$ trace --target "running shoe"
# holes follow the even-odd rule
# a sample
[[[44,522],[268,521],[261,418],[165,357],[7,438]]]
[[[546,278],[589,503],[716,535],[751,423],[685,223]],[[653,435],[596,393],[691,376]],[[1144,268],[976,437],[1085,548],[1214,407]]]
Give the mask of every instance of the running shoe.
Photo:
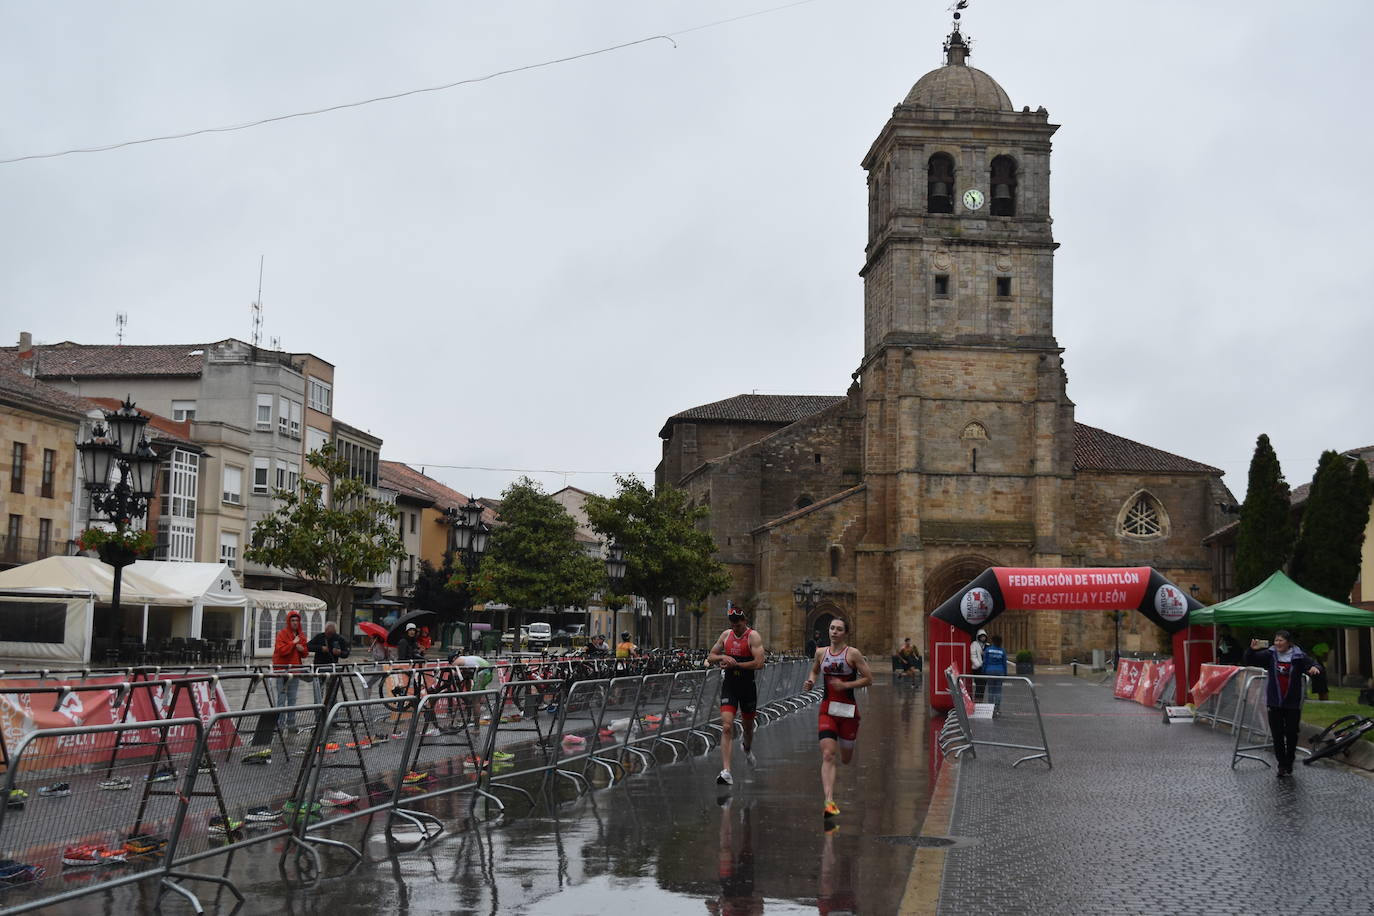
[[[24,809],[26,800],[28,796],[27,792],[21,789],[12,789],[6,801],[7,808],[18,810]]]
[[[169,768],[162,768],[152,774],[145,777],[146,781],[151,782],[162,782],[174,780],[176,776],[175,770]]]
[[[324,746],[325,753],[337,753],[341,746],[336,742],[327,742]]]
[[[322,819],[322,812],[321,805],[317,802],[313,802],[305,807],[300,807],[293,801],[283,802],[282,813],[286,821],[290,823],[300,820],[317,821]]]
[[[327,807],[335,807],[352,805],[358,801],[358,796],[352,795],[337,789],[331,789],[324,792],[320,799],[320,805]]]
[[[407,736],[403,733],[399,732],[395,732],[390,735],[390,740],[404,740]]]
[[[719,785],[733,785],[733,777],[729,770],[722,769],[716,780]]]
[[[598,730],[598,736],[604,739],[614,739],[615,733],[611,728],[603,727]]]
[[[430,774],[426,772],[409,771],[402,781],[407,784],[416,784],[424,781],[430,778]]]
[[[240,829],[243,825],[243,821],[235,818],[222,816],[217,816],[210,819],[207,826],[208,831],[213,834],[224,835],[232,834]]]
[[[273,809],[267,806],[259,806],[247,810],[244,815],[245,821],[256,822],[270,822],[278,820],[281,816],[281,812]]]
[[[129,790],[132,786],[132,782],[130,778],[123,776],[113,776],[100,781],[98,785],[100,789],[112,791]]]
[[[159,836],[143,834],[129,836],[124,845],[124,852],[129,855],[148,855],[161,851],[167,844],[167,840]]]
[[[266,747],[259,750],[249,752],[241,758],[241,763],[251,765],[255,764],[260,765],[266,765],[271,763],[272,751],[271,747]]]
[[[313,802],[303,806],[298,803],[294,800],[288,800],[282,804],[282,812],[288,815],[297,813],[298,810],[306,810],[312,814],[319,814],[321,810],[321,805],[317,802]]]
[[[828,800],[825,804],[823,812],[826,817],[834,817],[840,815],[840,810],[837,804],[832,800]]]
[[[515,755],[510,753],[499,750],[493,750],[491,755],[493,760],[498,762],[507,761],[514,759]]]
[[[745,749],[745,757],[746,761],[751,768],[756,768],[758,764],[757,758],[751,749]]]
[[[121,863],[126,860],[123,852],[112,850],[101,844],[85,844],[66,847],[62,854],[62,863],[66,866],[95,866]]]
[[[8,885],[16,885],[42,879],[47,872],[42,866],[22,863],[11,859],[0,859],[0,883]]]
[[[427,738],[440,736],[441,732],[439,728],[435,727],[430,727],[425,730],[422,736]]]
[[[71,794],[70,784],[63,782],[41,787],[38,791],[39,797],[58,797],[67,796]]]
[[[355,742],[347,742],[344,746],[350,749],[367,749],[372,746],[372,742],[368,738],[363,738]]]
[[[207,755],[202,757],[198,765],[198,772],[209,772],[213,766],[209,756]]]

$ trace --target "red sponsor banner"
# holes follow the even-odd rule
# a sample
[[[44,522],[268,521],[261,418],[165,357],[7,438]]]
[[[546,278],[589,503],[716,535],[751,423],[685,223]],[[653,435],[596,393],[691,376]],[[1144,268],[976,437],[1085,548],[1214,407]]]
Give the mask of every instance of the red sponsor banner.
[[[1141,668],[1132,698],[1136,702],[1146,706],[1150,706],[1159,674],[1159,666],[1155,663],[1146,661],[1141,663]]]
[[[1221,691],[1229,680],[1241,669],[1237,666],[1210,664],[1203,663],[1200,667],[1199,679],[1192,687],[1193,700],[1195,704],[1200,705],[1209,697]]]
[[[3,731],[6,749],[12,754],[23,739],[40,730],[86,726],[107,725],[117,720],[120,709],[114,705],[122,678],[118,676],[84,679],[82,686],[113,685],[109,690],[81,690],[60,695],[52,692],[31,693],[15,692],[30,688],[52,688],[62,684],[52,680],[5,681],[5,693],[0,693],[0,727]],[[114,733],[41,738],[31,744],[25,754],[54,759],[53,766],[90,763],[107,756],[115,741]]]
[[[1042,608],[1070,610],[1115,610],[1138,607],[1142,602],[1150,582],[1152,570],[1147,566],[1109,569],[1074,568],[1044,569],[996,568],[995,573],[1006,610],[1028,610]]]
[[[87,678],[77,683],[84,687],[110,685],[112,689],[75,691],[62,695],[50,692],[36,693],[15,692],[30,688],[51,688],[62,683],[51,681],[6,681],[0,697],[0,724],[7,749],[12,753],[24,738],[41,730],[106,725],[122,721],[129,723],[155,722],[160,719],[193,717],[192,692],[204,723],[216,713],[229,711],[227,701],[220,686],[202,682],[189,683],[178,695],[174,708],[169,709],[174,688],[170,681],[157,681],[151,686],[135,686],[127,696],[128,714],[116,703],[121,676]],[[32,742],[24,755],[44,758],[43,768],[86,765],[109,760],[117,735],[122,734],[119,758],[152,755],[162,730],[147,728],[127,731],[45,737]],[[171,753],[188,753],[195,741],[195,729],[178,725],[165,731]],[[221,721],[214,730],[208,747],[220,751],[239,744],[232,722]]]
[[[1172,680],[1175,676],[1175,663],[1173,659],[1167,659],[1156,664],[1155,684],[1151,692],[1149,705],[1154,706],[1158,704],[1165,691],[1170,685]]]
[[[1115,697],[1121,699],[1134,699],[1137,684],[1145,664],[1142,660],[1121,658],[1118,663],[1118,670],[1114,690]]]

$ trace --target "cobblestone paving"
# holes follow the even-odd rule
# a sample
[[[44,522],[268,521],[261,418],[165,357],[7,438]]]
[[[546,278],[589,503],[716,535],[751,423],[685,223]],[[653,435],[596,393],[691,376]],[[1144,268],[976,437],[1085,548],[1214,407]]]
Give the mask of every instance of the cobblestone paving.
[[[1051,674],[1036,680],[1054,765],[1051,771],[1035,761],[1010,769],[1017,752],[979,748],[977,758],[962,760],[952,833],[970,842],[951,850],[944,872],[939,913],[946,914],[1237,914],[1288,912],[1364,915],[1374,911],[1374,781],[1328,764],[1298,765],[1294,779],[1276,780],[1273,769],[1246,760],[1230,770],[1231,739],[1201,726],[1163,725],[1157,712],[1112,697],[1109,689]]]

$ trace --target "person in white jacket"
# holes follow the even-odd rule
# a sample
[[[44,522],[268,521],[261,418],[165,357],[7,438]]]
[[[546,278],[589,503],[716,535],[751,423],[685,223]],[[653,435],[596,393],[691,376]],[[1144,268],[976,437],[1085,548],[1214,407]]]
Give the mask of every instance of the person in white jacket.
[[[983,674],[983,651],[988,639],[987,631],[981,628],[977,633],[975,639],[970,645],[969,653],[970,661],[970,673],[976,676]],[[985,687],[985,682],[981,680],[974,680],[974,702],[983,702]]]

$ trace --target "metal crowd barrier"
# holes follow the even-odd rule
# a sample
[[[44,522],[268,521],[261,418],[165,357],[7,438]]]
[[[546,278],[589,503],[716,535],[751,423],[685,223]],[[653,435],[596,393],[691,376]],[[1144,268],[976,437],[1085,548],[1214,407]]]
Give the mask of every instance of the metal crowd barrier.
[[[335,848],[361,859],[358,848],[336,837],[334,828],[359,818],[385,814],[388,838],[397,824],[414,828],[415,843],[429,842],[444,829],[444,821],[426,809],[447,796],[464,801],[471,816],[479,799],[503,810],[502,796],[512,792],[535,806],[535,796],[514,780],[541,777],[546,798],[560,800],[556,786],[572,784],[579,795],[656,764],[661,747],[678,759],[697,740],[709,751],[713,727],[718,731],[719,669],[586,679],[508,679],[485,690],[436,690],[431,687],[464,683],[461,665],[411,666],[413,682],[395,694],[379,683],[395,666],[358,666],[308,673],[320,678],[321,702],[248,707],[257,691],[270,704],[298,671],[243,670],[173,676],[163,669],[133,672],[134,679],[7,685],[0,678],[0,695],[84,708],[97,701],[131,720],[26,732],[5,762],[6,807],[0,807],[0,850],[24,867],[0,899],[0,914],[23,912],[151,878],[201,911],[200,901],[185,882],[213,881],[243,900],[230,878],[193,871],[195,864],[265,841],[282,841],[282,866],[293,853],[302,879],[323,873],[322,848]],[[759,673],[762,722],[813,703],[820,692],[798,693],[810,661],[772,662]],[[218,692],[226,679],[245,686],[242,708],[233,709]],[[88,879],[79,884],[56,881],[62,868]],[[196,711],[194,716],[173,716],[181,705]],[[610,664],[578,672],[614,670]]]
[[[1194,714],[1194,723],[1210,722],[1212,730],[1221,725],[1233,728],[1239,720],[1239,714],[1245,680],[1248,675],[1263,673],[1262,669],[1246,668],[1239,668],[1230,675],[1221,690],[1212,694],[1196,707]]]
[[[1240,760],[1255,760],[1271,767],[1269,758],[1254,755],[1256,751],[1273,751],[1272,735],[1269,727],[1266,697],[1268,673],[1265,669],[1246,668],[1241,672],[1246,676],[1239,697],[1235,722],[1233,726],[1234,740],[1230,766],[1233,770]],[[1308,677],[1303,674],[1302,695],[1304,704],[1310,686]],[[1310,756],[1311,749],[1298,745],[1297,752]]]
[[[955,678],[947,671],[952,693],[955,698],[954,709],[961,733],[960,752],[964,750],[976,757],[976,747],[996,747],[1034,751],[1013,761],[1013,768],[1029,760],[1043,760],[1049,768],[1053,766],[1035,689],[1031,680],[1025,677],[960,674]],[[965,698],[977,694],[980,685],[985,702],[973,703],[971,712]]]

